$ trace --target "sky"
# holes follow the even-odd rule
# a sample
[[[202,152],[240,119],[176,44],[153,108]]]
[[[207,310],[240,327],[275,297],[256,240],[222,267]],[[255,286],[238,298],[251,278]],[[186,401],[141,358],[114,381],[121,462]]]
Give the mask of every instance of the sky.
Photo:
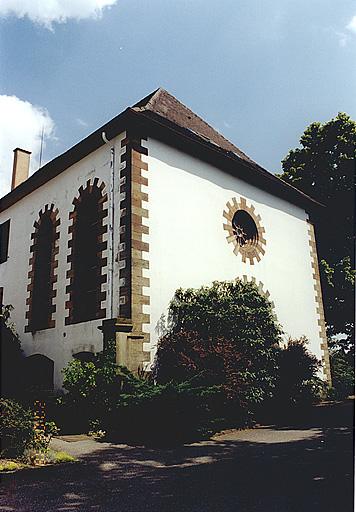
[[[0,0],[0,196],[10,191],[13,150],[17,146],[32,151],[31,173],[38,169],[42,129],[44,141],[42,164],[60,154],[123,110],[159,87],[163,87],[202,117],[258,163],[272,172],[280,172],[282,160],[290,149],[297,147],[303,130],[313,121],[326,122],[343,110],[356,120],[356,0],[205,0]]]

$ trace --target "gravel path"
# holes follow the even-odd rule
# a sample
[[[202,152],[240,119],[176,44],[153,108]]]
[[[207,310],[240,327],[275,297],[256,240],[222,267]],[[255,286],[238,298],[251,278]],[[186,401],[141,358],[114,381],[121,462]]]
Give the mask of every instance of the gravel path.
[[[80,440],[64,438],[54,440],[53,444],[56,449],[62,449],[79,458],[79,463],[24,471],[3,477],[0,511],[33,512],[97,511],[104,512],[283,512],[316,512],[337,511],[348,512],[353,510],[353,446],[352,429],[353,403],[331,406],[307,424],[270,426],[252,430],[224,432],[207,441],[194,443],[171,449],[156,449],[96,442],[85,437]]]

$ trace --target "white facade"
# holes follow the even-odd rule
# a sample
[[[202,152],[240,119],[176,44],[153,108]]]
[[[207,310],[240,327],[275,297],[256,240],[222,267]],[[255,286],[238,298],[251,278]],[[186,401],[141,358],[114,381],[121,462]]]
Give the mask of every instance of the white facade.
[[[309,348],[320,360],[322,355],[310,254],[307,215],[303,209],[259,189],[212,166],[153,139],[149,138],[147,144],[149,152],[147,159],[149,170],[149,201],[150,249],[148,257],[150,264],[150,311],[151,323],[149,327],[153,351],[157,341],[161,315],[167,315],[167,307],[177,288],[199,287],[215,280],[232,280],[245,275],[263,283],[265,291],[270,291],[270,299],[274,302],[276,316],[283,328],[285,338],[306,336],[309,341]],[[251,265],[248,259],[244,264],[240,254],[234,255],[232,244],[228,243],[223,225],[226,220],[223,216],[226,204],[234,198],[246,198],[247,205],[253,205],[257,214],[261,215],[261,223],[265,229],[265,252],[260,261]]]
[[[14,309],[10,315],[20,337],[22,348],[26,356],[42,354],[54,361],[54,388],[60,388],[62,383],[61,369],[72,359],[72,355],[82,351],[95,352],[102,350],[103,336],[98,328],[103,320],[94,320],[65,326],[65,318],[68,314],[64,306],[69,297],[65,290],[68,283],[66,276],[69,265],[66,259],[69,253],[68,242],[69,213],[73,208],[72,200],[78,196],[78,190],[81,186],[85,187],[87,181],[97,178],[106,185],[105,191],[109,194],[111,170],[111,147],[115,148],[116,157],[120,155],[121,150],[120,143],[125,134],[122,134],[83,159],[0,213],[0,224],[10,219],[10,229],[8,258],[6,262],[0,264],[0,284],[3,288],[3,303],[12,305]],[[60,231],[57,275],[59,280],[54,284],[57,294],[54,300],[57,309],[53,315],[56,326],[33,333],[25,332],[27,322],[25,318],[29,267],[31,236],[34,230],[34,222],[38,220],[40,210],[44,208],[46,204],[51,205],[58,209],[58,216],[60,220],[59,233]],[[114,309],[113,316],[118,314],[118,283],[116,278],[113,284],[114,292]],[[118,180],[119,166],[115,158],[115,190],[118,195]],[[116,215],[114,230],[115,236],[114,245],[118,245],[118,219]],[[118,262],[114,259],[114,276],[118,276]],[[109,293],[104,305],[109,314]],[[103,255],[108,257],[110,265],[110,256],[107,249]],[[102,284],[102,290],[107,289],[108,284]],[[109,215],[103,222],[108,223]]]
[[[12,320],[15,324],[26,356],[41,354],[54,361],[54,388],[62,386],[62,369],[78,352],[97,352],[103,349],[103,336],[99,328],[105,318],[66,325],[68,295],[66,291],[68,269],[70,213],[79,189],[96,178],[106,186],[104,192],[108,194],[108,215],[103,222],[109,227],[103,238],[109,244],[103,255],[108,260],[104,270],[108,278],[101,291],[106,291],[106,319],[122,318],[120,304],[125,304],[128,285],[143,303],[137,318],[126,319],[134,324],[141,319],[142,331],[124,338],[124,353],[138,334],[146,341],[148,332],[150,342],[144,345],[153,360],[162,314],[166,317],[169,304],[177,288],[195,288],[218,281],[242,278],[262,283],[264,292],[269,292],[277,318],[283,329],[285,339],[307,336],[310,351],[321,360],[323,356],[323,340],[321,336],[322,307],[316,298],[315,261],[313,271],[308,216],[304,209],[252,185],[184,152],[148,136],[147,140],[142,139],[141,157],[130,157],[130,138],[124,131],[107,143],[10,206],[0,213],[0,224],[10,219],[10,230],[8,260],[0,265],[0,285],[3,289],[3,303],[13,305]],[[25,332],[28,291],[31,236],[40,211],[53,204],[60,220],[57,276],[54,319],[56,326],[32,333]],[[259,217],[266,242],[260,261],[243,261],[240,253],[234,254],[234,245],[227,240],[224,212],[232,201],[244,199]],[[140,240],[124,239],[124,221],[130,223],[139,217]],[[140,286],[120,276],[120,270],[131,264],[131,274]],[[131,195],[133,217],[129,217],[122,205],[128,198],[127,193]],[[142,273],[136,267],[140,262]],[[245,172],[251,172],[247,166]]]

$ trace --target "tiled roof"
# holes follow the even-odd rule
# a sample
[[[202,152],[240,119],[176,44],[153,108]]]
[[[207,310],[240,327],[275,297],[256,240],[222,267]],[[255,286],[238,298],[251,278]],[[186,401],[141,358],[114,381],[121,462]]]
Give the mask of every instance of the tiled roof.
[[[155,91],[137,103],[131,108],[138,112],[151,112],[160,116],[183,128],[189,130],[215,144],[226,151],[231,151],[249,163],[253,162],[247,155],[233,144],[201,118],[186,106],[165,90],[160,88]]]

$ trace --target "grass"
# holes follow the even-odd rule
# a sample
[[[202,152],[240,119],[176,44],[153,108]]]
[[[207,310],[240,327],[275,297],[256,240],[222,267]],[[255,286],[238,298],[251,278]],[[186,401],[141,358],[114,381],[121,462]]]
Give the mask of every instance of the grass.
[[[25,462],[9,459],[0,459],[0,472],[9,472],[16,471],[27,468],[33,468],[39,466],[51,465],[55,464],[75,462],[78,461],[74,457],[67,453],[63,451],[56,451],[50,450],[46,457],[46,461],[42,464],[38,464],[30,463],[29,461]]]
[[[23,463],[12,460],[5,459],[1,459],[0,462],[0,472],[13,471],[15,471],[21,469],[26,466]]]
[[[75,462],[76,460],[74,457],[67,453],[63,451],[53,452],[53,462],[58,463]]]

